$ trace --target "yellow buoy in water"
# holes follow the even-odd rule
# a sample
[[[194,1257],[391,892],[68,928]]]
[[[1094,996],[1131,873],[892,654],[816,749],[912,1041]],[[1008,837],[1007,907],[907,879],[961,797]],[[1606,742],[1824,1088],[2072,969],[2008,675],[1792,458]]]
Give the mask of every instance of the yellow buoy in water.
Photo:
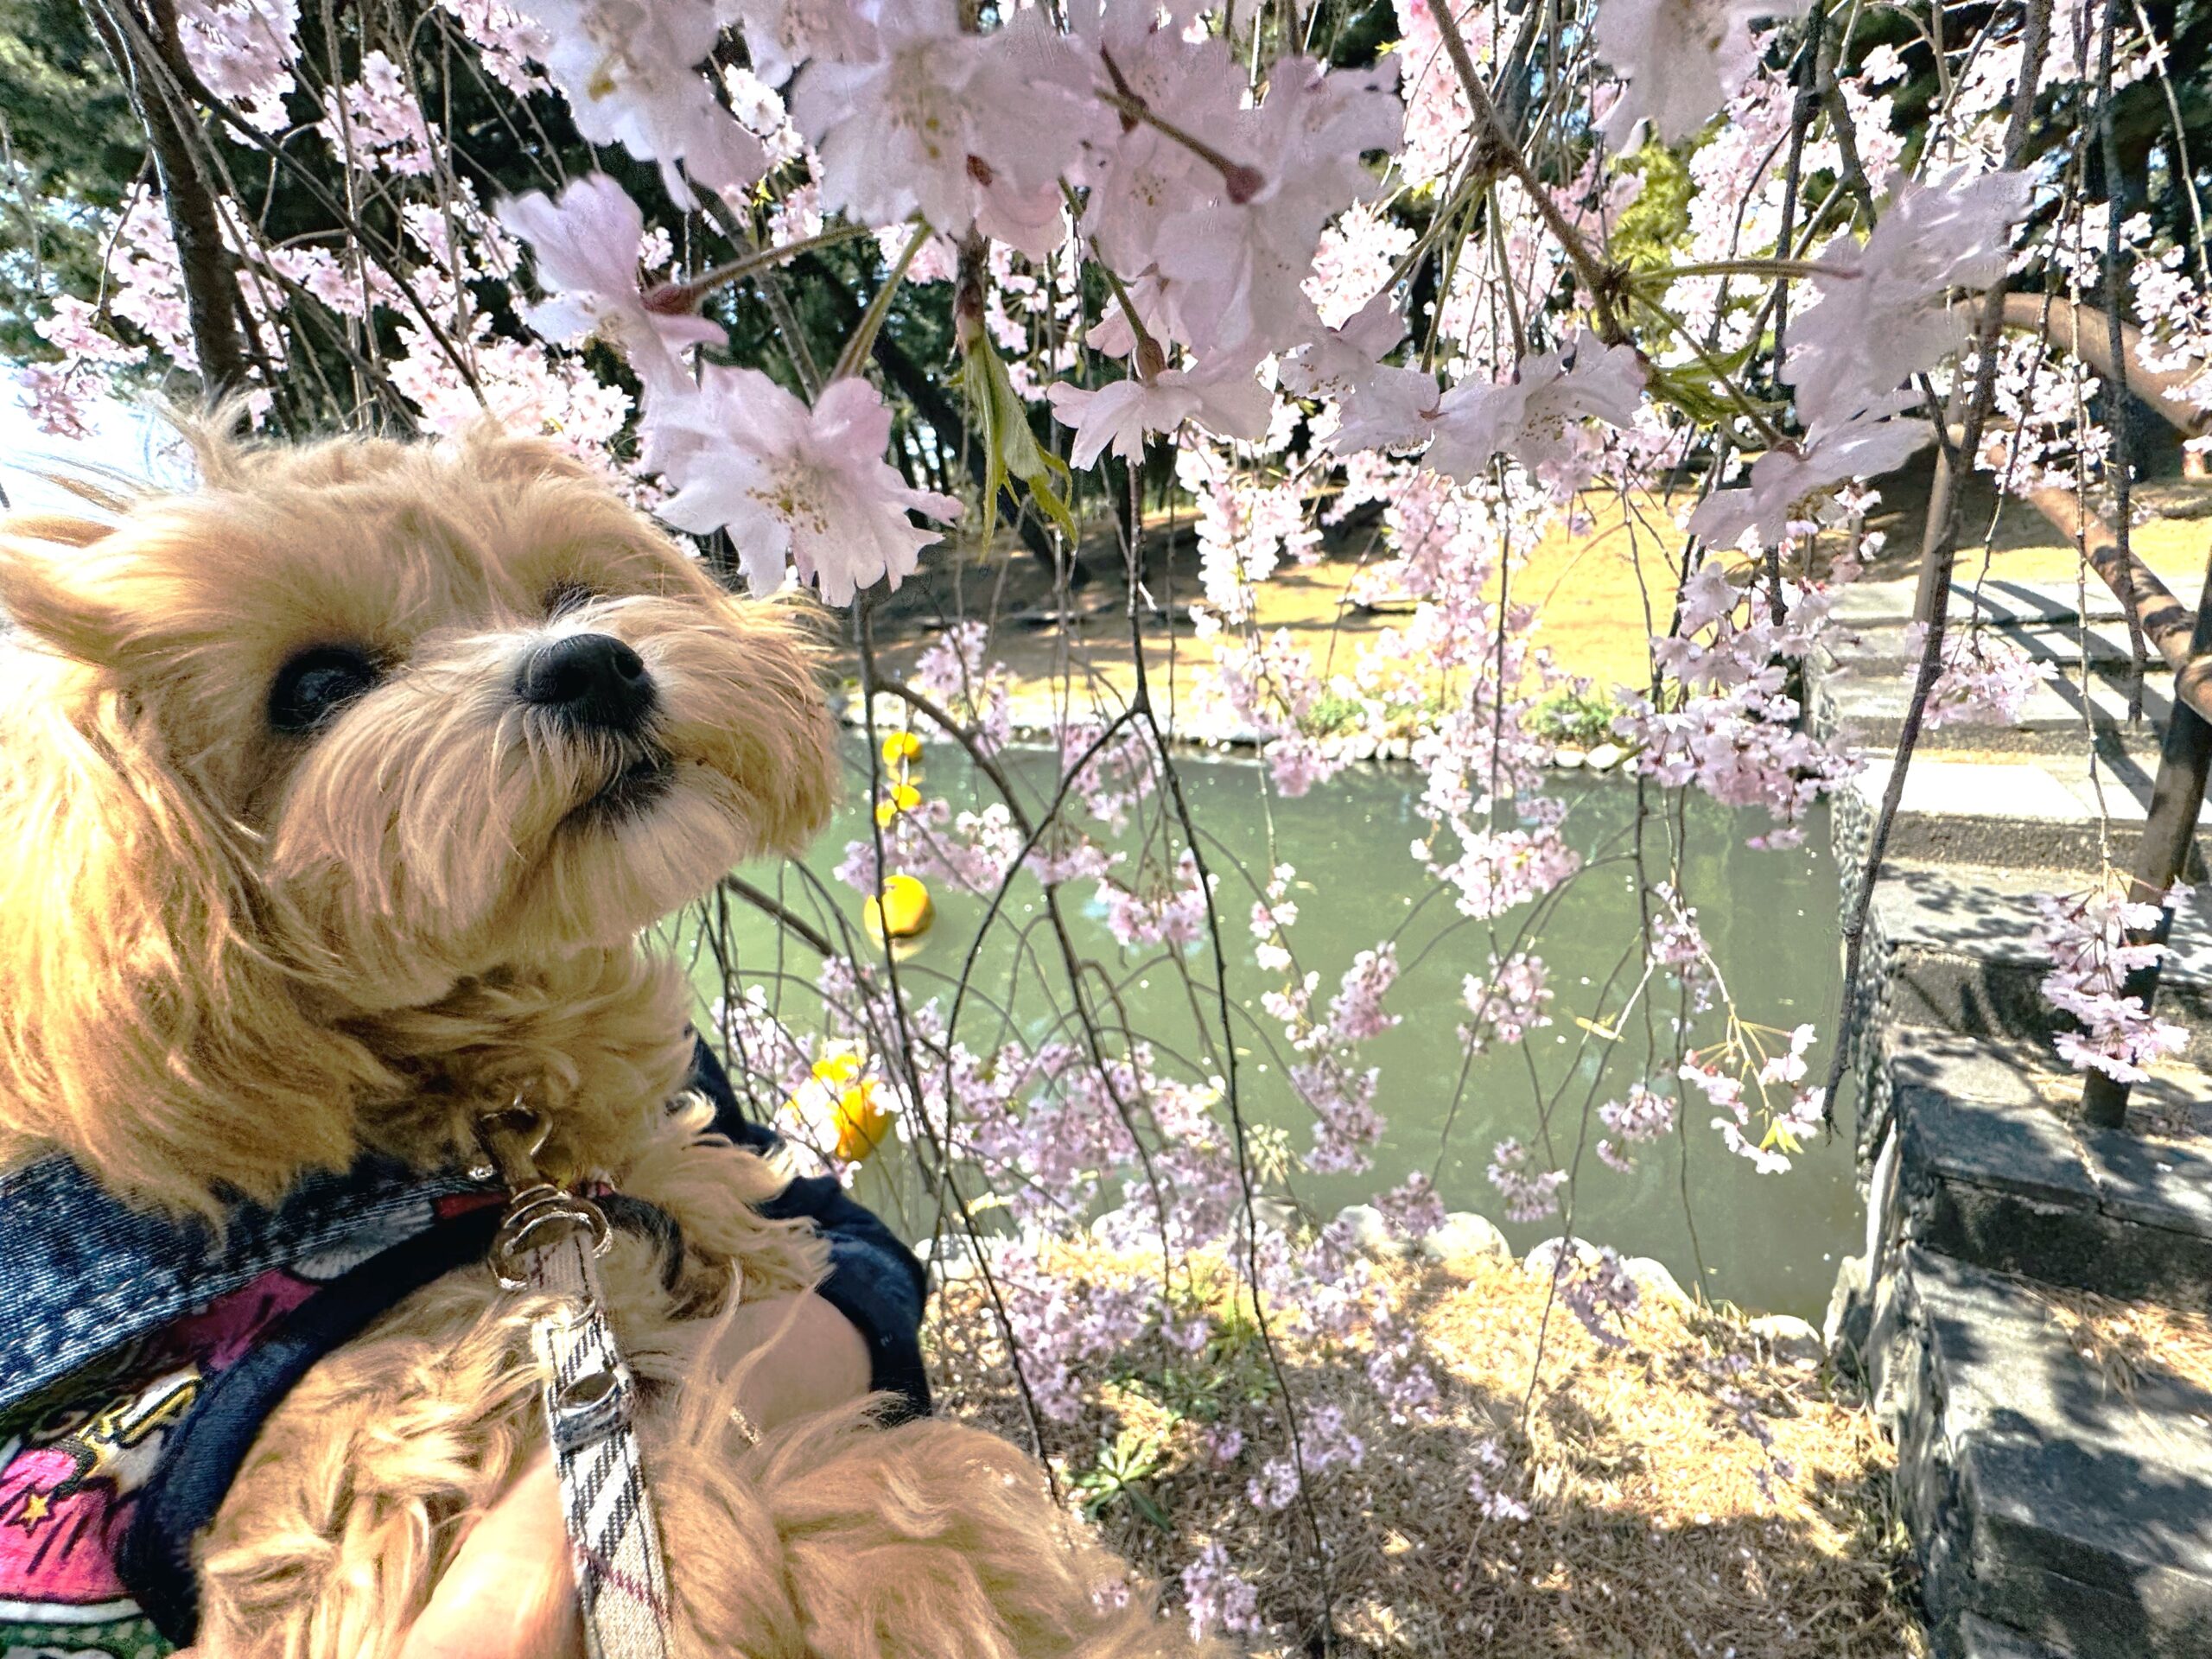
[[[836,1155],[842,1162],[861,1162],[876,1149],[890,1125],[890,1116],[876,1102],[873,1082],[865,1082],[841,1091],[835,1111],[836,1131]]]
[[[871,936],[880,941],[886,935],[893,939],[912,939],[926,931],[934,921],[934,904],[924,883],[914,876],[901,874],[891,875],[885,882],[881,900],[868,899],[864,908],[864,925]]]
[[[876,1149],[890,1125],[890,1115],[877,1103],[874,1081],[864,1076],[859,1057],[848,1052],[826,1056],[812,1066],[813,1079],[832,1096],[831,1118],[835,1131],[835,1154],[841,1162],[860,1163]]]

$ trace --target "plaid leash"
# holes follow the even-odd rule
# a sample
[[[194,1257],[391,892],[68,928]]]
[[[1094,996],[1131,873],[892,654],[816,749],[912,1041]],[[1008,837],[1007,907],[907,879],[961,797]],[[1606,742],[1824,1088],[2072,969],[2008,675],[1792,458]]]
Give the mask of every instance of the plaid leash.
[[[546,1137],[541,1116],[524,1109],[486,1123],[484,1140],[512,1194],[491,1255],[502,1286],[548,1297],[553,1305],[532,1324],[532,1345],[543,1376],[541,1392],[590,1659],[668,1659],[671,1606],[664,1558],[632,1424],[638,1384],[609,1328],[595,1259],[607,1247],[611,1230],[597,1205],[541,1177],[534,1160]]]

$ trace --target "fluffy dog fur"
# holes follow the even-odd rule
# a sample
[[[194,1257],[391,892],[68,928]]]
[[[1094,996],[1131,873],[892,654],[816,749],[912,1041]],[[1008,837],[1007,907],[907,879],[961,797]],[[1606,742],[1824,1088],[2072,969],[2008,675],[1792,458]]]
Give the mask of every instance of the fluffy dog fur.
[[[672,967],[639,953],[635,934],[749,855],[800,846],[830,805],[833,741],[804,626],[792,607],[736,601],[588,472],[543,444],[486,434],[438,449],[359,440],[248,451],[202,436],[200,490],[131,502],[118,524],[21,517],[0,528],[0,602],[22,632],[0,664],[0,1168],[61,1151],[134,1203],[213,1216],[238,1194],[265,1199],[374,1147],[432,1167],[468,1150],[476,1118],[524,1095],[551,1117],[550,1158],[662,1206],[681,1223],[688,1252],[671,1289],[646,1244],[625,1236],[603,1264],[619,1336],[652,1394],[645,1433],[686,1656],[1133,1659],[1192,1650],[1145,1606],[1103,1594],[1120,1565],[1062,1525],[1032,1464],[1000,1441],[941,1421],[880,1429],[861,1407],[798,1421],[747,1447],[728,1409],[736,1382],[714,1344],[733,1297],[804,1288],[823,1268],[819,1242],[753,1214],[776,1181],[760,1160],[701,1132],[702,1116],[664,1111],[688,1066],[684,989]],[[391,1651],[474,1515],[494,1499],[541,1441],[523,1308],[478,1268],[428,1287],[315,1370],[272,1417],[200,1551],[205,1653],[356,1659]],[[523,655],[565,633],[612,633],[643,658],[660,699],[649,735],[633,741],[571,733],[515,695]],[[300,652],[355,648],[379,671],[375,683],[305,736],[271,728],[271,682]],[[604,793],[638,763],[658,764],[667,786],[641,804]]]

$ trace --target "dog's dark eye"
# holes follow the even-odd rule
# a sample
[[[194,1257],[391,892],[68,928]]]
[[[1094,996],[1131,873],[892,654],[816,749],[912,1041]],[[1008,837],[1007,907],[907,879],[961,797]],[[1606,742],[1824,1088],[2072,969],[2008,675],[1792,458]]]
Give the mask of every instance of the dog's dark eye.
[[[271,726],[281,734],[302,734],[314,730],[349,702],[372,689],[380,677],[378,665],[365,652],[352,647],[331,646],[306,650],[289,660],[277,673],[270,694],[269,715]]]
[[[601,595],[582,582],[569,580],[558,582],[546,593],[543,603],[544,612],[548,618],[556,618],[592,602]]]

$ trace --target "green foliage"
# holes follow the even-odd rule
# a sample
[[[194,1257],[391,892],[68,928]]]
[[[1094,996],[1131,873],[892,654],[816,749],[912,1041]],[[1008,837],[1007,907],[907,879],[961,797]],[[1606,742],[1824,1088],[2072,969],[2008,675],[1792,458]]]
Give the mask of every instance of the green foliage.
[[[1071,1484],[1081,1495],[1080,1506],[1086,1517],[1095,1522],[1110,1508],[1122,1503],[1164,1532],[1173,1530],[1166,1515],[1144,1485],[1163,1471],[1166,1462],[1166,1435],[1162,1430],[1124,1428],[1111,1444],[1102,1444],[1094,1465],[1071,1476]]]
[[[1613,226],[1607,245],[1611,256],[1633,270],[1660,270],[1673,262],[1688,242],[1689,231],[1688,206],[1692,187],[1685,155],[1654,141],[1620,160],[1619,169],[1642,178],[1643,188]]]
[[[1306,731],[1314,735],[1326,735],[1357,728],[1363,723],[1364,706],[1358,699],[1344,696],[1332,691],[1324,691],[1312,700],[1302,724]]]
[[[1554,741],[1587,747],[1612,739],[1612,722],[1623,712],[1610,695],[1598,691],[1585,683],[1578,683],[1573,688],[1556,692],[1541,701],[1533,713],[1533,729]]]
[[[30,328],[56,292],[87,296],[97,292],[107,222],[143,163],[146,149],[124,89],[74,0],[0,0],[0,136],[7,152],[0,170],[0,355],[16,360],[54,354]]]
[[[1064,490],[1071,475],[1067,464],[1039,444],[1029,423],[1027,406],[1013,387],[1005,366],[987,334],[979,330],[966,356],[963,374],[971,404],[982,426],[987,468],[982,491],[984,512],[980,543],[988,547],[993,535],[998,491],[1014,479],[1025,484],[1039,508],[1074,544],[1080,536],[1064,495],[1053,486],[1057,479]]]

